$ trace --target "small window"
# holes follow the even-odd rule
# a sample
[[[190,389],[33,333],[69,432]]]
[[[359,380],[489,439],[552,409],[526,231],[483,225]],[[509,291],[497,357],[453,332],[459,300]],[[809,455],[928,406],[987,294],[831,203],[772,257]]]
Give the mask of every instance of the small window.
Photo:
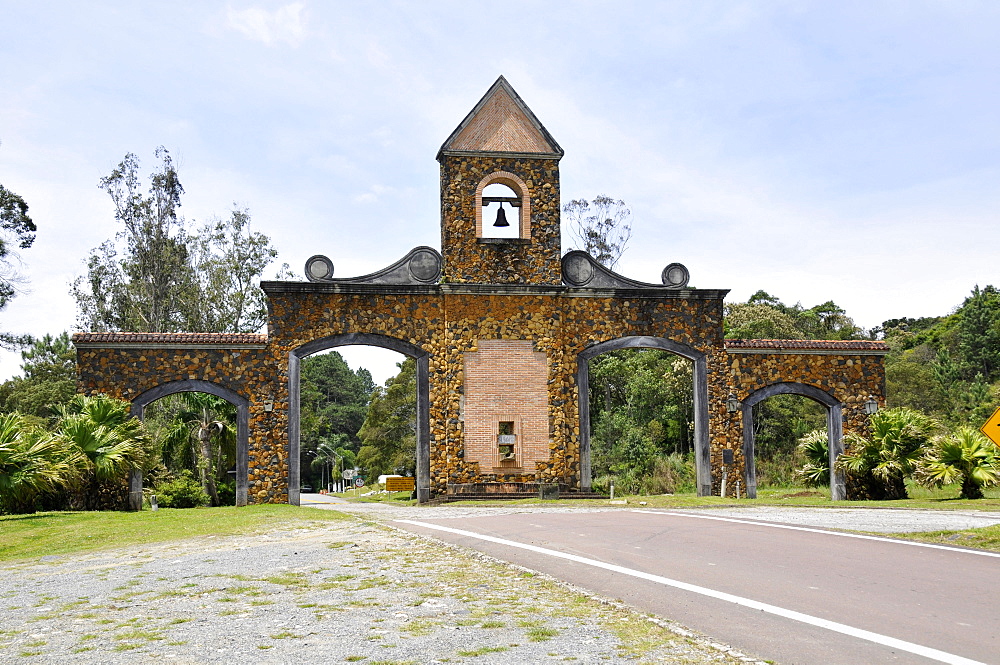
[[[511,462],[516,460],[516,437],[514,431],[514,422],[510,421],[499,421],[497,431],[498,456],[501,462]]]

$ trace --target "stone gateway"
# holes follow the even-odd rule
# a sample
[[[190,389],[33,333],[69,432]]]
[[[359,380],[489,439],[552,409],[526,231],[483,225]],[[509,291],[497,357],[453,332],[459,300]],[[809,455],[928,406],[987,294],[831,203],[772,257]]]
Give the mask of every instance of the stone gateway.
[[[694,433],[698,493],[720,492],[724,453],[734,461],[727,469],[730,489],[739,478],[751,497],[756,492],[750,412],[757,402],[781,392],[806,396],[826,406],[832,458],[841,451],[844,432],[864,430],[866,401],[884,402],[884,343],[861,341],[727,340],[723,339],[723,289],[688,289],[688,270],[678,262],[665,266],[661,284],[642,283],[612,272],[581,251],[561,255],[559,164],[564,152],[504,78],[500,77],[440,148],[441,250],[420,246],[386,269],[356,278],[335,278],[331,259],[317,255],[306,261],[307,282],[263,281],[270,312],[267,334],[151,333],[76,333],[79,391],[105,393],[130,401],[138,417],[152,400],[180,391],[203,391],[223,397],[238,406],[237,503],[299,502],[299,377],[302,357],[341,345],[364,344],[392,349],[415,359],[417,380],[417,496],[423,502],[461,484],[557,483],[565,494],[590,490],[588,360],[602,353],[622,348],[654,348],[671,352],[693,362]],[[842,477],[831,487],[834,500],[846,498]],[[133,496],[141,496],[141,478],[133,478]]]

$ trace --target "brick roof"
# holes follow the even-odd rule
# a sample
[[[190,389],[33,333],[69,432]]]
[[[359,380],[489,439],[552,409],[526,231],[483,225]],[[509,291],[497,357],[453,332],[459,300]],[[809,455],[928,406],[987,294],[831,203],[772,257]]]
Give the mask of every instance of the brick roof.
[[[445,142],[440,151],[506,152],[563,155],[562,150],[533,113],[524,103],[506,80],[501,76]]]
[[[165,344],[220,345],[226,346],[239,345],[265,345],[268,340],[267,334],[245,333],[146,333],[124,332],[82,332],[73,334],[72,339],[75,345],[95,344],[108,345],[115,345],[119,344],[128,345],[146,344],[155,345]]]
[[[777,339],[726,339],[725,343],[727,350],[792,350],[841,351],[848,352],[853,351],[888,352],[888,347],[885,342],[861,340],[799,340]]]

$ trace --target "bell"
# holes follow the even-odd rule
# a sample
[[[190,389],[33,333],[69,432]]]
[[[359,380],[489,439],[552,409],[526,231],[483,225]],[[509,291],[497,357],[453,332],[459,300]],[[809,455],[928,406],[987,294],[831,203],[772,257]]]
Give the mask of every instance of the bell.
[[[493,225],[495,227],[506,227],[510,226],[510,225],[506,218],[505,212],[503,208],[503,204],[501,202],[496,219]]]

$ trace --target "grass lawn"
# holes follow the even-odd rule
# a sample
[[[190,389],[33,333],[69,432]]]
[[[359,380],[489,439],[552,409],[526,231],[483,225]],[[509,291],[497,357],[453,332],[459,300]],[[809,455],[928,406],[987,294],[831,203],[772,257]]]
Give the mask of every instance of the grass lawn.
[[[936,544],[958,546],[1000,552],[1000,525],[988,527],[956,531],[938,531],[906,534],[897,536],[891,534],[879,533],[870,534],[885,537],[896,537],[904,539]]]
[[[616,501],[627,501],[627,507],[634,507],[644,501],[647,507],[666,508],[711,507],[748,507],[764,505],[820,507],[835,508],[898,508],[915,509],[1000,511],[1000,487],[986,488],[984,499],[974,500],[958,499],[959,485],[948,486],[938,489],[928,489],[908,482],[909,499],[892,501],[831,501],[828,488],[789,487],[785,488],[759,488],[757,499],[709,497],[699,497],[692,493],[678,493],[669,495],[625,496],[616,496]],[[456,502],[469,505],[536,504],[544,504],[553,502],[533,498],[509,502]],[[609,504],[608,500],[589,499],[565,502],[583,506],[605,506]]]
[[[46,512],[27,515],[0,516],[0,561],[37,558],[43,556],[147,544],[200,536],[246,534],[259,533],[282,528],[290,528],[353,518],[335,511],[309,509],[285,504],[265,504],[238,508],[232,507],[185,509],[161,509],[155,512]]]

